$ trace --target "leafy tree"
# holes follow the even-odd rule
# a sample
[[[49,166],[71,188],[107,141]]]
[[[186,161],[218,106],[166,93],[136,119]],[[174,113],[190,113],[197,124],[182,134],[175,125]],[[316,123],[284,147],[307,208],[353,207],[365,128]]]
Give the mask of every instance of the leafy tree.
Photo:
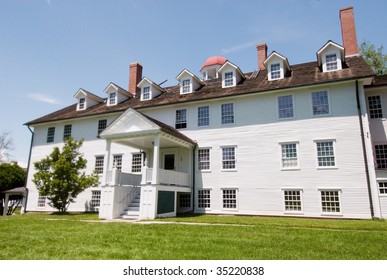
[[[12,149],[13,147],[13,139],[9,136],[9,132],[2,132],[0,135],[0,163],[4,162],[8,159],[9,155],[8,151]]]
[[[363,42],[360,46],[360,52],[363,57],[377,75],[379,75],[387,73],[387,55],[383,54],[383,45],[381,45],[377,50],[374,45],[367,41],[368,42]]]
[[[83,140],[77,141],[72,139],[70,136],[66,141],[61,151],[58,147],[54,148],[50,155],[38,162],[34,163],[35,169],[37,170],[32,181],[36,184],[40,195],[46,196],[49,202],[49,205],[55,208],[60,212],[65,213],[69,207],[70,203],[74,202],[79,193],[90,187],[94,187],[98,185],[98,175],[94,173],[90,175],[86,175],[84,170],[86,169],[87,162],[83,157],[79,150],[83,143]]]
[[[3,206],[5,195],[1,192],[11,189],[19,187],[21,187],[25,184],[26,172],[26,171],[15,162],[11,163],[4,163],[0,164],[0,215],[2,215],[4,204]]]

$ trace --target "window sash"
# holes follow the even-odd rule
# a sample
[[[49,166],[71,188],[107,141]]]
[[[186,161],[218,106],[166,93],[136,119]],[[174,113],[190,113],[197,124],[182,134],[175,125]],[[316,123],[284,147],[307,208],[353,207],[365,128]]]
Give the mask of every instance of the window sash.
[[[227,104],[222,104],[221,107],[221,123],[224,124],[233,124],[234,122],[234,108],[233,103],[229,103]]]
[[[209,117],[210,119],[209,112],[209,106],[201,106],[203,107],[198,107],[198,126],[208,126],[209,124]]]
[[[283,191],[284,195],[284,203],[285,211],[298,212],[302,212],[302,207],[301,190],[285,190]]]
[[[67,140],[70,136],[71,138],[72,126],[73,125],[65,125],[64,127],[63,140]]]
[[[79,107],[77,107],[81,110],[85,108],[85,98],[80,98],[79,101]]]
[[[322,91],[320,92],[314,92],[312,93],[312,97],[313,115],[315,116],[322,115],[326,115],[330,113],[329,110],[329,105],[328,92],[326,91]]]
[[[150,99],[150,87],[148,86],[146,87],[144,87],[143,90],[143,100],[147,100]]]
[[[179,109],[181,110],[176,110],[176,122],[175,127],[176,129],[185,128],[187,127],[187,110],[185,109]]]
[[[191,83],[190,79],[185,79],[184,81],[183,79],[182,86],[182,93],[187,93],[191,92]]]
[[[270,76],[272,80],[275,79],[279,79],[281,77],[280,72],[280,64],[278,63],[274,64],[271,64],[270,67]]]
[[[114,105],[116,104],[116,100],[117,96],[116,92],[112,92],[114,93],[110,93],[109,96],[109,105]]]
[[[105,119],[103,120],[99,120],[98,123],[98,135],[100,135],[100,134],[107,126],[107,120]]]
[[[96,156],[95,159],[95,172],[98,174],[103,174],[104,168],[104,156]]]
[[[55,134],[55,127],[49,127],[47,133],[47,141],[45,142],[50,143],[54,142]]]
[[[335,164],[335,159],[334,146],[333,141],[325,141],[323,142],[316,142],[317,151],[318,165],[320,167],[333,167],[337,164]]]
[[[330,55],[326,55],[326,67],[327,71],[337,70],[338,68],[337,62],[337,58],[336,54],[328,54]]]
[[[287,118],[293,118],[294,116],[293,100],[293,96],[292,95],[289,95],[285,96],[279,96],[278,99],[278,111],[279,117],[280,119]]]
[[[383,194],[387,195],[387,182],[379,182],[379,193],[383,195]]]
[[[46,205],[47,197],[45,196],[39,195],[38,198],[37,207],[45,207]]]
[[[101,191],[99,190],[95,190],[97,191],[92,191],[91,202],[90,200],[90,205],[93,209],[95,207],[100,207],[101,195]]]
[[[223,208],[226,209],[237,209],[237,190],[235,189],[224,189],[223,191],[222,200]]]
[[[296,167],[299,165],[298,164],[297,143],[289,143],[287,144],[283,144],[281,145],[282,159],[282,167],[285,168],[291,168]]]
[[[207,208],[207,209],[211,207],[211,191],[209,190],[204,189],[202,190],[198,190],[198,208]]]
[[[199,149],[198,152],[198,169],[201,170],[210,170],[210,149]]]
[[[321,202],[322,212],[325,213],[339,213],[341,212],[340,199],[339,191],[329,190],[323,191],[322,189],[321,194]]]
[[[179,208],[190,208],[191,206],[191,194],[189,194],[181,193],[179,196]]]
[[[236,160],[235,151],[235,147],[226,147],[222,148],[222,168],[223,170],[236,169]]]
[[[371,119],[378,118],[383,118],[382,106],[381,101],[381,97],[378,95],[374,96],[369,96],[368,99],[369,112],[370,116]]]
[[[117,170],[121,171],[122,169],[122,155],[113,155],[113,168],[114,166],[118,169]]]
[[[231,86],[235,85],[234,84],[233,72],[226,72],[225,74],[225,78],[224,83],[225,87]]]
[[[142,171],[142,153],[133,153],[132,156],[132,173],[141,173]]]
[[[384,145],[375,145],[375,156],[377,165],[377,169],[387,169],[387,145],[383,144]]]

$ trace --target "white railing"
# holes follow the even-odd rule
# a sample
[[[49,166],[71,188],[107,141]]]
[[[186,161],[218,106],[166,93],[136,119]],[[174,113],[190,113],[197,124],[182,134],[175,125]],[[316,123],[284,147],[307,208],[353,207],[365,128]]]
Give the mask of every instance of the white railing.
[[[141,174],[137,174],[127,173],[122,172],[113,170],[114,171],[108,171],[107,174],[106,179],[106,183],[109,185],[130,186],[140,186],[141,182]]]
[[[190,186],[190,175],[187,173],[180,172],[169,170],[159,169],[159,182],[160,184],[173,185],[186,186]],[[151,183],[152,181],[153,168],[147,168],[146,171],[146,183]]]

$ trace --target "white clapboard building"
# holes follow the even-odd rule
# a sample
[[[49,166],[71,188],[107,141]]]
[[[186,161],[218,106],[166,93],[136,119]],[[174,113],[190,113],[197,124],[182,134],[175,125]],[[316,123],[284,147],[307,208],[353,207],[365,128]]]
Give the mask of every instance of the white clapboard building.
[[[191,212],[197,213],[369,219],[373,217],[386,218],[387,211],[387,147],[385,118],[387,110],[387,77],[376,76],[358,52],[353,12],[352,7],[340,10],[343,44],[327,40],[316,53],[316,61],[291,66],[285,53],[269,52],[266,44],[257,44],[258,71],[245,72],[236,64],[219,55],[206,59],[198,75],[184,68],[176,77],[176,86],[163,87],[142,74],[143,67],[138,62],[130,64],[128,91],[111,82],[104,90],[104,96],[98,96],[81,88],[75,95],[75,104],[27,123],[34,130],[29,167],[27,211],[53,211],[45,197],[40,196],[32,181],[34,170],[33,163],[48,155],[55,146],[62,146],[66,137],[85,140],[81,150],[88,162],[88,173],[95,171],[100,175],[100,187],[87,189],[69,206],[69,211],[99,211],[100,218],[109,219],[121,218],[140,219],[174,216],[178,213]]]

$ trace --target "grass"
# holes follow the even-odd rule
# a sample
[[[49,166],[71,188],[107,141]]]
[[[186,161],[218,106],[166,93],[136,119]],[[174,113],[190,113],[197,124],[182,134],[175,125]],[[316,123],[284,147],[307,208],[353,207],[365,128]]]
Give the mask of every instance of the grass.
[[[230,216],[197,215],[159,220],[165,222],[178,222],[170,224],[105,223],[98,222],[97,214],[58,215],[38,214],[29,214],[0,217],[0,259],[16,259],[39,260],[62,259],[70,260],[79,259],[153,259],[157,260],[196,259],[244,259],[264,259],[273,260],[290,259],[294,260],[348,259],[387,259],[387,223],[383,220],[329,220],[286,218]]]

